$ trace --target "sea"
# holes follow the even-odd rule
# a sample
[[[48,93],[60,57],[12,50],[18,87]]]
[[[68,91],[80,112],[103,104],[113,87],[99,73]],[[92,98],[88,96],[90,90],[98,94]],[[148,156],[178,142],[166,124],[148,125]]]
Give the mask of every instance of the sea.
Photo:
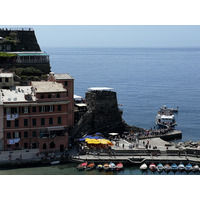
[[[175,116],[177,123],[177,129],[182,131],[182,139],[178,141],[200,141],[200,62],[200,48],[67,48],[47,47],[42,49],[50,55],[51,70],[55,73],[68,73],[74,77],[74,94],[85,97],[85,92],[91,87],[110,87],[117,92],[118,103],[123,105],[123,118],[128,124],[148,129],[155,126],[155,118],[158,110],[161,106],[166,105],[174,108],[179,107],[179,111]],[[65,165],[52,166],[46,167],[28,168],[1,170],[0,174],[17,174],[30,175],[34,174],[41,175],[45,174],[49,175],[53,174],[58,175],[138,175],[144,174],[147,175],[159,174],[157,172],[153,173],[149,171],[145,173],[140,172],[139,167],[135,166],[127,167],[121,172],[111,172],[107,173],[94,170],[81,172],[77,171],[75,164],[67,164]],[[186,174],[185,172],[181,173],[177,172],[176,174]],[[162,175],[167,174],[163,171]],[[169,174],[174,175],[171,171]]]

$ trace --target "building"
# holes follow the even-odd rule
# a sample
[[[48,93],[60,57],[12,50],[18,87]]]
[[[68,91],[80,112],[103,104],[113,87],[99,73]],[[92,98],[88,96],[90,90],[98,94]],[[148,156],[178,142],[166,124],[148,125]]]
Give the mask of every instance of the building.
[[[20,77],[19,77],[14,73],[0,73],[0,89],[9,89],[15,85],[20,85]]]
[[[40,152],[53,151],[64,151],[68,146],[68,130],[72,128],[74,124],[74,115],[71,109],[74,102],[70,101],[73,91],[73,79],[71,76],[71,83],[66,87],[56,81],[33,81],[30,86],[15,86],[10,89],[0,89],[0,150],[33,149],[39,148]]]

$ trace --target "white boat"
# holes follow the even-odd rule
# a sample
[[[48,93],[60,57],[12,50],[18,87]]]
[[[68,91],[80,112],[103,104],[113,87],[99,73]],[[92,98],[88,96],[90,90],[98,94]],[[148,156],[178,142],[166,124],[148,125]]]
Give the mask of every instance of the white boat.
[[[159,163],[156,168],[158,172],[162,172],[164,170],[164,166],[160,163]]]
[[[140,166],[140,170],[143,171],[147,170],[148,166],[147,167],[146,163],[144,163]]]
[[[167,128],[176,126],[177,124],[175,120],[175,117],[173,113],[169,112],[161,111],[163,112],[159,111],[158,112],[158,113],[156,117],[156,123],[159,127],[163,128]]]
[[[193,172],[198,172],[200,169],[198,165],[194,165],[193,168]]]
[[[109,167],[113,172],[116,168],[116,165],[112,162],[110,164],[109,162]]]
[[[51,165],[55,165],[60,163],[60,161],[53,161],[52,160]]]

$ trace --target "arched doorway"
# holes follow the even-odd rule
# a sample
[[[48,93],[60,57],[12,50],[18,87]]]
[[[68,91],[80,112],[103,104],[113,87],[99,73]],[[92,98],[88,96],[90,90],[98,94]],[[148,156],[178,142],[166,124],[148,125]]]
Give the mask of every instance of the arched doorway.
[[[43,150],[46,150],[47,147],[45,142],[43,145]]]
[[[51,148],[55,148],[55,143],[53,142],[50,143],[50,148],[53,149]]]
[[[64,152],[64,145],[62,145],[64,144],[60,145],[60,152]]]

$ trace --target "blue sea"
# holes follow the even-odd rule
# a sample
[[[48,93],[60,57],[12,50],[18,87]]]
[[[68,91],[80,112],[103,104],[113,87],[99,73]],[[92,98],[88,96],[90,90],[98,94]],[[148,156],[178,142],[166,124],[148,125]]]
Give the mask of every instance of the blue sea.
[[[85,96],[88,87],[112,87],[117,93],[118,103],[123,105],[123,118],[128,124],[148,129],[155,126],[155,118],[159,107],[165,105],[176,108],[179,105],[179,112],[175,117],[178,125],[175,129],[182,130],[182,141],[186,141],[190,140],[195,141],[200,141],[200,105],[200,48],[43,48],[50,56],[51,70],[56,73],[68,73],[74,77],[75,81],[75,85],[74,89],[76,95]],[[5,170],[3,173],[20,174],[78,174],[73,164],[60,167],[49,167],[48,170],[45,168]],[[125,169],[121,174],[141,174],[137,167]]]

